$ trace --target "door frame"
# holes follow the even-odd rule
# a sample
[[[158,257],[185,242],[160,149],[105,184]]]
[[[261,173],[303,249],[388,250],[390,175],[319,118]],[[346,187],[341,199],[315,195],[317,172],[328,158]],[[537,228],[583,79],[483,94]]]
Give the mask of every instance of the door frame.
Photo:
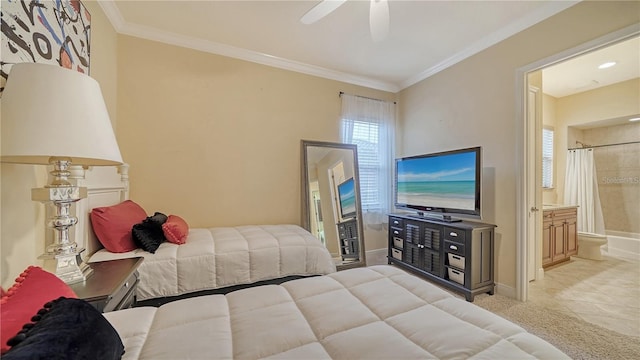
[[[529,126],[527,101],[529,92],[528,81],[528,74],[566,60],[613,44],[640,35],[640,24],[634,24],[564,51],[521,67],[516,70],[516,127],[518,136],[516,142],[517,193],[516,204],[516,298],[521,301],[527,301],[528,297],[528,235],[536,224],[531,219],[530,212],[531,206],[541,209],[543,204],[537,204],[535,199],[529,197],[530,187],[539,185],[533,173],[529,170],[532,166],[529,153],[535,150],[535,144],[530,141],[532,134]]]

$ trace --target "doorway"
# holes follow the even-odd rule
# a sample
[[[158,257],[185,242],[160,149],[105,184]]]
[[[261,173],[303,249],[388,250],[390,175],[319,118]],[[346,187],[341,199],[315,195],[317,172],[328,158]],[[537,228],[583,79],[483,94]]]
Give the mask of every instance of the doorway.
[[[533,109],[539,109],[539,104],[529,104],[530,94],[529,75],[550,66],[611,45],[640,35],[639,27],[634,25],[620,30],[574,48],[518,69],[516,78],[518,93],[516,98],[518,111],[518,124],[520,136],[518,149],[519,169],[517,208],[517,228],[518,240],[516,246],[517,253],[516,280],[516,296],[518,300],[524,301],[528,300],[528,287],[530,278],[536,276],[537,263],[534,267],[533,275],[531,263],[537,258],[535,254],[540,242],[541,230],[542,189],[538,180],[536,166],[537,162],[535,154],[541,153],[539,135],[537,129],[541,129],[540,116],[529,116],[538,112]],[[532,240],[536,244],[530,244]]]

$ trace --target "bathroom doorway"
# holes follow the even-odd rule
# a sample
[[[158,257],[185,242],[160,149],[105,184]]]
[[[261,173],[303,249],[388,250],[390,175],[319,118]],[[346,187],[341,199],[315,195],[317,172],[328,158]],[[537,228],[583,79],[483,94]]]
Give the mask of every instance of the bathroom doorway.
[[[518,70],[518,89],[528,89],[520,93],[518,97],[519,101],[518,107],[522,110],[521,114],[522,152],[521,178],[522,190],[518,196],[518,214],[517,271],[516,294],[518,299],[526,301],[528,297],[528,291],[529,281],[531,277],[535,279],[543,277],[540,257],[541,231],[535,231],[541,228],[541,213],[543,202],[543,194],[535,164],[539,164],[535,154],[541,153],[541,139],[538,129],[542,129],[541,121],[543,116],[529,117],[528,91],[529,87],[529,76],[566,61],[578,59],[584,55],[607,48],[623,41],[638,37],[640,32],[637,26],[631,26],[575,48],[527,66]],[[566,130],[557,132],[558,147],[566,150],[555,152],[555,156],[559,163],[564,163],[568,140]],[[562,190],[564,175],[560,179],[556,178],[558,190]],[[595,88],[600,85],[587,80],[587,83]],[[556,172],[564,171],[564,167],[557,167]],[[549,110],[542,106],[541,113]],[[530,266],[533,261],[533,275]],[[540,86],[544,85],[543,78]],[[585,87],[582,91],[589,91]],[[546,99],[543,96],[542,104]],[[529,243],[534,240],[534,244]]]

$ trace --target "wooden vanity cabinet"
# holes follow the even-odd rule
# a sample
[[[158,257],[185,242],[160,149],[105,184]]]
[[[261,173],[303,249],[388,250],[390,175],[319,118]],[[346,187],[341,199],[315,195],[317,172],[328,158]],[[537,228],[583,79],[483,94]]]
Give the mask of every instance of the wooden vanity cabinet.
[[[577,231],[577,207],[571,207],[569,208],[564,208],[545,210],[543,212],[542,260],[542,264],[543,268],[569,260],[571,255],[576,255],[578,250]]]

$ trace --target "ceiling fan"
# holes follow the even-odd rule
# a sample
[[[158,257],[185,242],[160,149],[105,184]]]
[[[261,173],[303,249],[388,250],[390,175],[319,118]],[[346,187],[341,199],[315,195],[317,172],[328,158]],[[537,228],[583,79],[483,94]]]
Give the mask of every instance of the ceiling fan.
[[[387,0],[370,0],[370,7],[369,20],[371,36],[374,41],[380,41],[384,39],[388,33],[389,29],[389,9]],[[300,20],[304,24],[311,24],[319,20],[328,15],[342,5],[347,0],[323,0],[308,11]]]

